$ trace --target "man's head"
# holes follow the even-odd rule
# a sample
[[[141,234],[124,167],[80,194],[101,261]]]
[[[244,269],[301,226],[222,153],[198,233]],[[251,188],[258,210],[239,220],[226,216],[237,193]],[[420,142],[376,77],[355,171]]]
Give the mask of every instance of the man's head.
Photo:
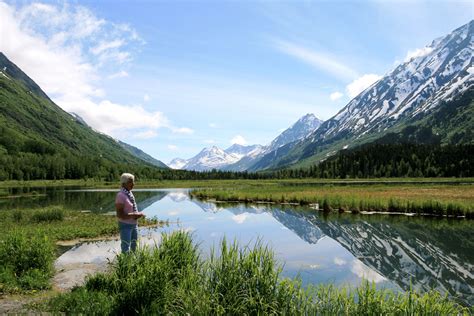
[[[134,184],[134,180],[135,178],[133,174],[127,173],[123,173],[120,178],[121,186],[125,188],[130,191],[133,188]]]

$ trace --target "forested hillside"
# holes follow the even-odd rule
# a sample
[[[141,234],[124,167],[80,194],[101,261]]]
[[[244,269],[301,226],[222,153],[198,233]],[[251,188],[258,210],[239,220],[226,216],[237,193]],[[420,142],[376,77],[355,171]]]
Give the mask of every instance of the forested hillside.
[[[0,180],[65,179],[72,179],[98,177],[103,178],[114,178],[125,170],[140,170],[157,168],[124,150],[117,141],[86,126],[52,102],[40,88],[25,74],[0,52]]]

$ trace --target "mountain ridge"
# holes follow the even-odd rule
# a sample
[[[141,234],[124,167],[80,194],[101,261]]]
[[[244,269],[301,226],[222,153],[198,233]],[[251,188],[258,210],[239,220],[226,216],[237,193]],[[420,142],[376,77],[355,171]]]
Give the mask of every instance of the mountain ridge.
[[[334,116],[325,122],[309,136],[303,140],[286,145],[284,149],[268,154],[249,170],[253,171],[293,167],[307,166],[325,159],[343,148],[352,147],[358,144],[373,140],[400,124],[414,118],[420,119],[429,114],[444,100],[448,101],[468,90],[473,84],[473,46],[474,20],[446,35],[435,40],[426,48],[427,54],[409,60],[401,64],[382,78],[363,91],[353,99]]]
[[[265,146],[259,145],[248,145],[232,144],[228,149],[223,150],[215,146],[211,147],[205,148],[195,156],[189,159],[175,158],[168,163],[168,166],[172,168],[201,171],[213,169],[218,169],[226,171],[244,171],[257,162],[262,156],[271,151],[279,148],[292,141],[301,139],[305,137],[320,126],[323,121],[317,118],[314,114],[308,113],[302,117],[275,138],[273,139],[271,143]],[[207,159],[203,159],[203,151],[207,152],[211,152],[210,148],[218,148],[213,151],[215,155],[213,158],[207,155]],[[216,162],[218,159],[219,163]]]
[[[100,171],[104,174],[110,174],[111,170],[125,165],[144,166],[151,166],[151,164],[131,154],[123,149],[116,140],[106,135],[96,132],[72,115],[64,111],[58,106],[42,91],[40,87],[2,53],[0,54],[0,151],[5,159],[0,170],[0,179],[7,179],[11,177],[16,179],[75,178],[85,176],[89,176]],[[14,166],[21,161],[30,161],[32,166]]]

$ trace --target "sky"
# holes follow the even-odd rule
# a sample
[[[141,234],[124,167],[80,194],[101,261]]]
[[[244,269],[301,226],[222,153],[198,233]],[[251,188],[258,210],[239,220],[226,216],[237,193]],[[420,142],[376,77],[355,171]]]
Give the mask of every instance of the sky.
[[[119,0],[81,1],[0,1],[0,50],[24,71],[64,110],[78,114],[94,129],[135,146],[165,163],[176,157],[191,158],[203,148],[214,145],[224,149],[235,143],[245,145],[266,144],[308,112],[324,120],[331,118],[355,96],[409,57],[422,53],[425,46],[473,19],[474,5],[472,1],[359,1],[354,0],[316,1],[129,1]]]

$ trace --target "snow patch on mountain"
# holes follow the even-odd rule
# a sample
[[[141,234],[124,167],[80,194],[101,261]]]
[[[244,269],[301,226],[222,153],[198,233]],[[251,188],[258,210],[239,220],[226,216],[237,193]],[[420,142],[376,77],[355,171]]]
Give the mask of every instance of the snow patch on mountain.
[[[267,151],[268,152],[272,151],[287,144],[304,138],[316,130],[320,126],[323,121],[319,119],[313,114],[307,114],[302,117],[289,128],[284,131],[269,144]]]
[[[173,169],[183,169],[183,167],[187,164],[187,160],[179,158],[175,158],[172,160],[167,164],[168,166],[169,167]]]
[[[435,108],[442,101],[448,101],[454,96],[467,90],[473,83],[472,65],[473,61],[473,36],[474,22],[472,21],[444,37],[437,39],[416,54],[412,54],[408,60],[397,67],[387,75],[362,92],[332,118],[319,132],[315,140],[327,139],[343,132],[347,132],[351,135],[361,135],[374,130],[383,130],[391,126],[404,117],[411,117]]]

